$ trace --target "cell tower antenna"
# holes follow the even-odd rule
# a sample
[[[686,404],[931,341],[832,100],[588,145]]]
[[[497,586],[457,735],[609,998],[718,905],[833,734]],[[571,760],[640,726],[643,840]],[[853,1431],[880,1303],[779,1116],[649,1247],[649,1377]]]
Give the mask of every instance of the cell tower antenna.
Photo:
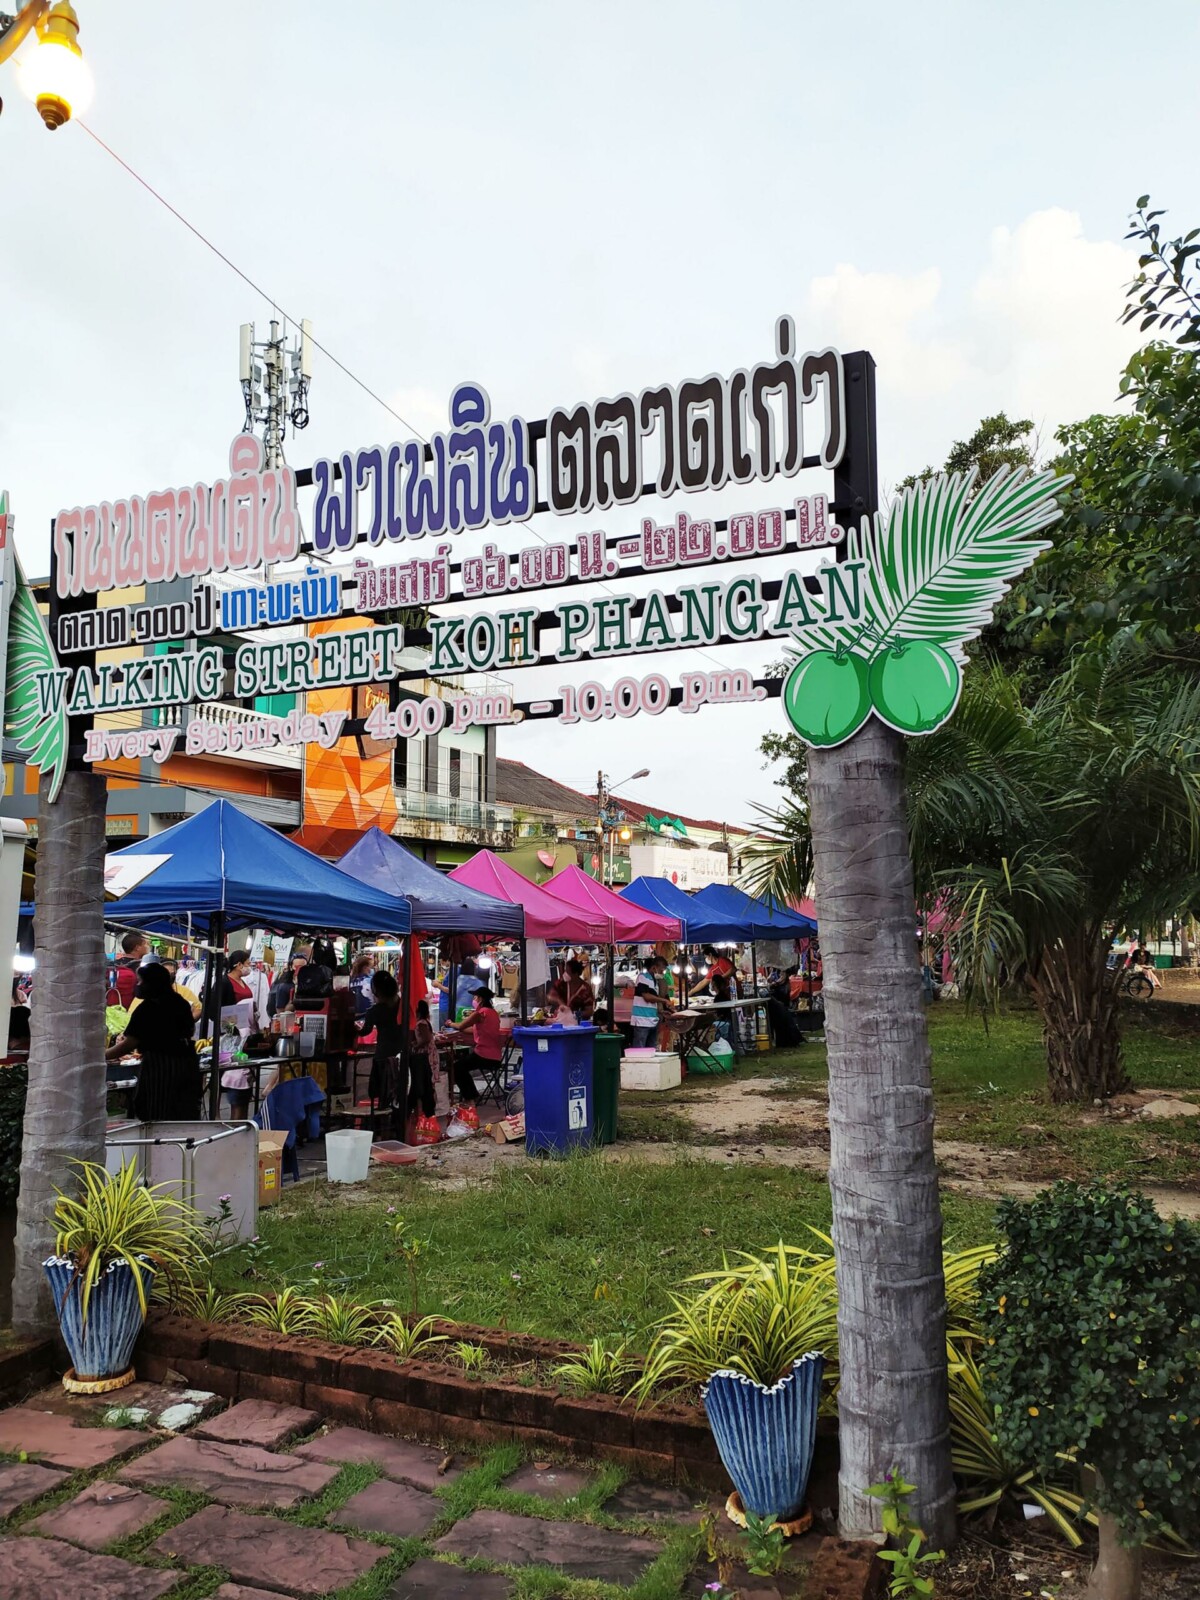
[[[288,349],[286,319],[271,319],[268,339],[256,342],[253,322],[240,327],[239,376],[245,408],[243,428],[245,432],[261,432],[266,467],[277,468],[283,464],[286,426],[290,419],[294,432],[307,427],[309,420],[308,394],[312,373],[311,320],[303,318],[299,332]]]

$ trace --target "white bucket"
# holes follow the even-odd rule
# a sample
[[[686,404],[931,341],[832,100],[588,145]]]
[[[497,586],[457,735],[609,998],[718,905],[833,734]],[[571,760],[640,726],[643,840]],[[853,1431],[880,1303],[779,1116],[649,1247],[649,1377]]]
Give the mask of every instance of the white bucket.
[[[364,1181],[368,1174],[373,1136],[371,1130],[356,1130],[349,1129],[332,1131],[325,1135],[327,1175],[331,1182],[351,1183]]]

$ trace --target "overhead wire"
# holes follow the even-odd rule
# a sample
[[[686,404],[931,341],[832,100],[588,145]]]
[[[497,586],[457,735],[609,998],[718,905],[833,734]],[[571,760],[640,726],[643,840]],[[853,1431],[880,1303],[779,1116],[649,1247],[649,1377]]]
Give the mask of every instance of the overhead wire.
[[[84,133],[244,283],[297,327],[300,323],[279,301],[240,267],[136,169],[118,153],[85,122],[74,119]],[[428,438],[393,406],[333,353],[328,347],[310,333],[309,338],[315,348],[365,394],[381,406],[422,444],[429,444]],[[722,669],[727,665],[703,648],[695,648],[696,655]],[[551,543],[530,520],[523,524],[544,546]],[[596,587],[611,596],[618,592],[602,580],[596,580]]]

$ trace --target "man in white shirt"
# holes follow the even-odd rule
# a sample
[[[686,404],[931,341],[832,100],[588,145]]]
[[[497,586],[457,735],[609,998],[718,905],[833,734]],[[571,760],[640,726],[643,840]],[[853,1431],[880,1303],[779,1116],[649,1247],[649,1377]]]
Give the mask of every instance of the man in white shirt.
[[[654,1048],[661,1012],[666,1003],[659,990],[657,980],[665,970],[666,964],[662,957],[656,956],[651,959],[644,970],[639,973],[635,987],[632,1014],[632,1043],[634,1048]]]

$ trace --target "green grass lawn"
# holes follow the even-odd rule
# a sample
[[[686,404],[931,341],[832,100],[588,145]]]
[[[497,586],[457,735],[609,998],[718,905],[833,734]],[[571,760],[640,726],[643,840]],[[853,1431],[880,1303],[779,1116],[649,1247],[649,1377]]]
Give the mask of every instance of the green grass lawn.
[[[1200,1118],[1108,1123],[1092,1127],[1080,1118],[1092,1109],[1056,1106],[1049,1101],[1040,1021],[1031,1007],[1010,1004],[985,1021],[959,1003],[947,1002],[929,1008],[938,1138],[1020,1150],[1027,1160],[1020,1175],[1032,1178],[1097,1175],[1190,1185],[1200,1184]],[[1130,1008],[1123,1022],[1126,1061],[1134,1086],[1174,1091],[1186,1097],[1200,1097],[1200,1017],[1192,1007],[1153,1005]],[[688,1099],[710,1092],[714,1079],[697,1077],[673,1092],[643,1099],[622,1112],[622,1131],[628,1137],[722,1143],[722,1134],[696,1135],[681,1109]],[[739,1065],[738,1076],[775,1080],[774,1099],[823,1094],[827,1073],[825,1049],[809,1043],[799,1049],[749,1056]],[[771,1117],[769,1103],[764,1100],[764,1122],[746,1141],[789,1142],[788,1128]]]
[[[425,1243],[420,1272],[420,1309],[460,1320],[579,1340],[621,1333],[643,1346],[647,1327],[668,1310],[668,1293],[686,1276],[718,1266],[724,1253],[808,1241],[807,1227],[829,1228],[831,1201],[822,1178],[783,1166],[726,1165],[682,1155],[662,1163],[633,1159],[614,1162],[583,1154],[563,1162],[514,1160],[497,1164],[486,1179],[458,1189],[405,1168],[377,1172],[367,1188],[348,1191],[319,1182],[286,1194],[280,1206],[261,1214],[262,1254],[252,1265],[243,1251],[221,1262],[221,1286],[242,1289],[305,1283],[408,1304],[404,1270],[391,1248],[389,1229],[399,1217]],[[1200,1119],[1104,1126],[1081,1126],[1079,1110],[1048,1103],[1038,1021],[1032,1011],[1012,1007],[984,1025],[957,1004],[929,1010],[939,1137],[1020,1150],[1019,1177],[1114,1175],[1137,1181],[1196,1182],[1200,1176]],[[1187,1009],[1162,1007],[1138,1012],[1127,1024],[1127,1055],[1136,1083],[1200,1094],[1200,1027]],[[700,1142],[683,1114],[688,1098],[711,1092],[712,1079],[697,1079],[673,1093],[621,1104],[622,1137]],[[826,1071],[824,1048],[813,1045],[746,1059],[738,1077],[771,1080],[775,1098],[820,1094]],[[965,1246],[991,1237],[993,1207],[946,1191],[943,1195],[948,1247]],[[766,1120],[753,1136],[761,1143],[779,1138],[779,1126]]]
[[[262,1284],[244,1280],[245,1254],[223,1259],[220,1280],[224,1288],[249,1289],[312,1281],[365,1298],[394,1298],[408,1308],[404,1268],[389,1248],[389,1227],[402,1215],[408,1231],[428,1241],[421,1265],[421,1309],[464,1321],[580,1340],[618,1332],[643,1345],[642,1332],[669,1309],[668,1292],[685,1276],[720,1265],[723,1252],[769,1247],[779,1239],[809,1243],[808,1224],[826,1230],[831,1220],[827,1184],[811,1175],[778,1167],[730,1167],[699,1160],[611,1162],[585,1154],[563,1161],[521,1161],[497,1167],[491,1181],[455,1191],[423,1179],[411,1168],[375,1173],[368,1190],[348,1192],[320,1182],[287,1194],[282,1204],[259,1217],[267,1256],[258,1263]],[[986,1203],[946,1196],[947,1243],[965,1246],[990,1237],[992,1208]]]

